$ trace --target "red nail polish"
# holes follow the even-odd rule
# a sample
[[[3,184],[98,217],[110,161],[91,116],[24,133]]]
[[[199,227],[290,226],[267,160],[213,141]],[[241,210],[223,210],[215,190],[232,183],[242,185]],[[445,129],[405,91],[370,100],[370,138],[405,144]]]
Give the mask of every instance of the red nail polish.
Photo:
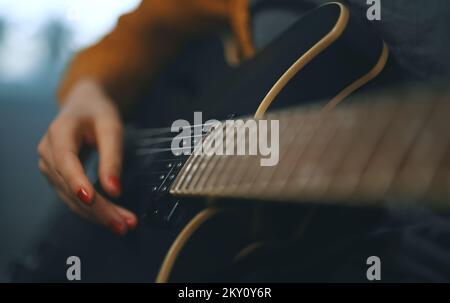
[[[77,193],[77,197],[83,202],[86,204],[91,204],[90,198],[87,192],[82,187]]]
[[[121,186],[119,178],[116,176],[109,176],[108,179],[108,181],[114,191],[114,192],[116,195],[120,194],[121,190]]]
[[[126,223],[129,229],[135,229],[137,225],[137,221],[133,219],[128,218],[127,220],[126,218]]]
[[[125,231],[125,225],[117,221],[113,220],[114,221],[111,221],[109,225],[111,230],[116,234],[119,235],[123,235]]]

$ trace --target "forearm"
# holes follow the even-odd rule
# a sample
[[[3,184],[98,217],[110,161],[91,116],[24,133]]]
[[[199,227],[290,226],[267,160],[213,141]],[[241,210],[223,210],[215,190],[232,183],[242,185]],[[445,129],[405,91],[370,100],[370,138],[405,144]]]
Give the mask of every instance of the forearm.
[[[246,10],[247,0],[145,0],[135,11],[121,17],[115,29],[98,43],[80,52],[73,60],[63,78],[58,94],[59,101],[63,103],[75,83],[85,78],[93,79],[103,86],[106,93],[123,109],[129,108],[132,103],[137,100],[148,84],[164,66],[190,39],[207,31],[215,31],[228,26],[239,32],[237,41],[246,40],[247,33],[241,33],[247,26],[238,24],[247,21],[242,16],[242,10]],[[232,21],[234,15],[238,16],[237,21]],[[239,9],[241,14],[235,14]],[[248,45],[245,52],[249,52]]]

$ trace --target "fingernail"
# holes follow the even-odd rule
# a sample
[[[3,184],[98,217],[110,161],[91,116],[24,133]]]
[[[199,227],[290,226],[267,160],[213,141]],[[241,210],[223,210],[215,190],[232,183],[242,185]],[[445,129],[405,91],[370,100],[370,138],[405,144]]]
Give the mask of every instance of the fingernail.
[[[114,192],[114,194],[119,195],[121,191],[121,186],[119,178],[116,176],[109,176],[108,179],[108,181],[110,185]]]
[[[77,196],[83,203],[87,204],[91,204],[90,198],[87,192],[87,191],[82,188],[77,192]]]
[[[135,229],[137,225],[137,221],[133,219],[129,218],[125,220],[127,225],[129,229]]]
[[[119,235],[123,235],[125,232],[125,225],[120,222],[114,220],[112,221],[111,221],[109,225],[111,230],[116,234]]]

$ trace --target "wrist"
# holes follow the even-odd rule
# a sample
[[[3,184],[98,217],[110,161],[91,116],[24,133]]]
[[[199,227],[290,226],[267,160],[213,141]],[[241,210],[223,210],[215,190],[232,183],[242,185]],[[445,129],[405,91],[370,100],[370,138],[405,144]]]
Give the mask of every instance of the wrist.
[[[100,83],[94,79],[90,78],[82,78],[76,82],[62,101],[61,104],[62,107],[66,107],[70,104],[82,102],[82,103],[88,101],[92,102],[92,100],[107,100],[109,99],[106,95]]]

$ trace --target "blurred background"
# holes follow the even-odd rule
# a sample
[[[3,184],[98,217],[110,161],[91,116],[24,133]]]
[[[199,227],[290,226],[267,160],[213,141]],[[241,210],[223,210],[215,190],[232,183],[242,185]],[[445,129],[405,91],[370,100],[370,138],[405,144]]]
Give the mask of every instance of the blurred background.
[[[54,95],[58,80],[68,61],[79,49],[93,43],[112,28],[120,15],[133,9],[139,4],[139,0],[122,0],[118,1],[102,0],[0,0],[0,227],[0,282],[8,282],[8,271],[10,262],[19,257],[27,250],[45,229],[46,219],[56,207],[56,197],[38,171],[36,148],[37,144],[57,110]]]

